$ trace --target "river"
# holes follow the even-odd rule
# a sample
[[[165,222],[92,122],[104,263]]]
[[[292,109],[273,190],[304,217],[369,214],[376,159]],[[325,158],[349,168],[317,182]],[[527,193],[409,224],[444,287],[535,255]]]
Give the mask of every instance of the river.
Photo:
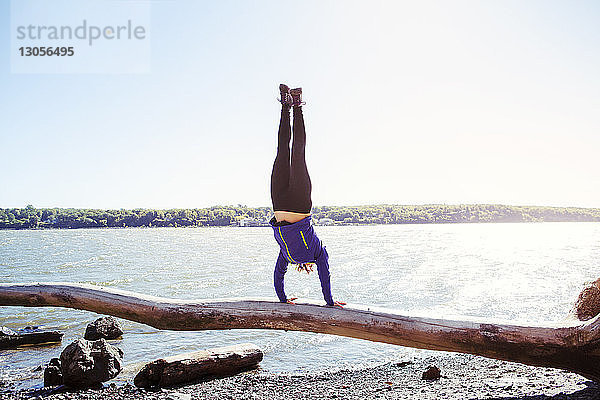
[[[530,324],[559,323],[570,310],[584,282],[600,278],[600,223],[513,223],[507,224],[456,224],[345,226],[319,226],[314,228],[329,250],[333,299],[358,304],[366,304],[394,309],[415,316],[503,321]],[[276,297],[272,285],[272,273],[278,251],[270,228],[181,228],[0,231],[0,282],[44,282],[53,281],[89,283],[166,297],[193,299],[236,297]],[[125,368],[116,380],[122,382],[132,378],[144,362],[178,353],[250,341],[262,348],[265,356],[260,368],[268,372],[312,372],[326,369],[359,368],[401,358],[424,357],[427,351],[321,334],[254,330],[188,332],[162,331],[141,324],[119,319],[125,332],[122,339],[112,342],[123,349]],[[39,386],[41,373],[33,369],[59,355],[63,347],[84,334],[86,325],[98,317],[96,313],[57,308],[0,307],[0,324],[15,329],[31,324],[64,331],[63,344],[55,346],[33,347],[0,351],[0,380],[16,381],[19,388]],[[286,290],[289,297],[322,299],[317,274],[301,274],[290,268],[286,276]]]

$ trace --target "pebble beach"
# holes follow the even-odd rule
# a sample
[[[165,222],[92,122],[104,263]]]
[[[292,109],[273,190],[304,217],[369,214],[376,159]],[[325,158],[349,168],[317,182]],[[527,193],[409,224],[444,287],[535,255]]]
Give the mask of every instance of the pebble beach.
[[[251,399],[255,400],[280,399],[494,399],[518,400],[564,399],[583,400],[600,399],[600,386],[579,375],[555,369],[540,368],[468,355],[439,352],[431,352],[429,357],[411,360],[399,360],[368,368],[353,370],[326,371],[304,374],[276,374],[264,372],[260,368],[229,377],[202,381],[179,387],[150,390],[137,388],[129,381],[121,385],[108,382],[97,388],[72,391],[68,391],[60,387],[14,391],[4,386],[0,392],[0,398],[8,400],[26,399],[73,400],[149,399],[164,400],[219,399]],[[441,369],[441,378],[432,381],[422,380],[422,373],[433,364]]]

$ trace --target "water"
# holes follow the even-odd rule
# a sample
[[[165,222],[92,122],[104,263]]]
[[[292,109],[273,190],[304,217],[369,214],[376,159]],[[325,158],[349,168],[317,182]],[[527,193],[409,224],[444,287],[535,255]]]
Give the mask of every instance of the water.
[[[414,316],[492,320],[539,324],[560,322],[571,308],[584,282],[600,278],[600,223],[540,223],[536,224],[469,224],[315,227],[316,231],[328,247],[334,299],[395,309]],[[272,272],[278,251],[270,228],[228,228],[185,228],[21,231],[0,231],[0,282],[42,282],[55,281],[89,283],[166,297],[193,299],[233,297],[275,297],[272,281]],[[290,373],[348,368],[359,368],[389,361],[425,357],[426,351],[313,333],[246,330],[189,332],[163,331],[121,319],[125,333],[122,340],[111,342],[123,348],[125,369],[116,381],[130,380],[144,363],[160,357],[206,348],[251,342],[262,348],[265,354],[261,367],[264,371]],[[0,380],[16,380],[19,387],[40,386],[43,372],[32,370],[59,355],[63,347],[84,334],[86,325],[100,315],[90,312],[56,308],[0,307],[0,324],[15,329],[30,325],[38,325],[66,332],[61,345],[0,351]],[[317,273],[307,276],[290,269],[286,277],[286,290],[289,297],[322,299]]]

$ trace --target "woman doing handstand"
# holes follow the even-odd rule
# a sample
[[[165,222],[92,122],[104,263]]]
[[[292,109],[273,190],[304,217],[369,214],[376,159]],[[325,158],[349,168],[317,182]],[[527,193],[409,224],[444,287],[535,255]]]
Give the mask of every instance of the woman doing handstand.
[[[291,89],[282,83],[280,89],[282,109],[278,135],[277,153],[273,167],[271,178],[271,193],[274,215],[270,222],[280,249],[274,272],[274,282],[275,290],[280,301],[293,304],[294,298],[287,299],[284,289],[284,277],[289,263],[297,264],[299,270],[304,270],[309,274],[312,270],[312,263],[316,264],[323,295],[327,305],[341,307],[346,303],[332,300],[328,259],[328,253],[315,233],[311,224],[311,182],[305,162],[305,146],[306,136],[302,110],[302,88]],[[293,108],[293,138],[291,156],[289,145],[292,134],[290,123],[290,108]]]

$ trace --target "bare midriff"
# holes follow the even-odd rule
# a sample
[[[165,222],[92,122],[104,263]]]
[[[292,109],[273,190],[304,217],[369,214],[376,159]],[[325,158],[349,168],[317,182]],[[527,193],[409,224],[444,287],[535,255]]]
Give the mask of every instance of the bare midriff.
[[[311,215],[309,214],[311,213],[300,213],[285,211],[274,211],[274,214],[277,222],[284,221],[291,222],[289,223],[294,223],[299,221]]]

